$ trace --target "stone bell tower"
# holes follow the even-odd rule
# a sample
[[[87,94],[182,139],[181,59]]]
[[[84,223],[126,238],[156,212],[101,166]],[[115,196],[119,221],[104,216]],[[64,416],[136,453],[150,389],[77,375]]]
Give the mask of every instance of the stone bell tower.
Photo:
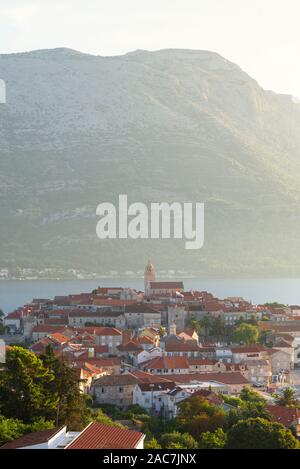
[[[153,264],[152,264],[150,259],[149,259],[145,269],[144,276],[144,289],[145,295],[148,295],[150,290],[150,282],[155,282],[156,280],[156,273]]]

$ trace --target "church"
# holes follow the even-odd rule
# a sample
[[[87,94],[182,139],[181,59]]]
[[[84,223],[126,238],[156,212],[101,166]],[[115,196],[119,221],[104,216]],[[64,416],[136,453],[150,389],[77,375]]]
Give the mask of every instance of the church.
[[[155,269],[150,259],[149,259],[145,269],[144,276],[144,291],[146,297],[160,296],[175,297],[183,297],[182,293],[184,290],[184,286],[182,281],[156,281],[156,274]]]

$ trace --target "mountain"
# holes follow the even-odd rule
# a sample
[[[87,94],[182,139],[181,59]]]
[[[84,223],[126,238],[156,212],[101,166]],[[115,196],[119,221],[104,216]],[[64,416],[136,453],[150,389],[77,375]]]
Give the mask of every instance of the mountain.
[[[6,55],[0,55],[0,77],[6,81],[7,103],[0,106],[0,267],[50,267],[66,269],[76,268],[100,272],[142,269],[148,256],[162,269],[180,269],[205,275],[300,275],[299,241],[300,225],[300,105],[291,97],[264,90],[238,66],[213,52],[189,50],[163,50],[152,52],[140,50],[120,56],[108,57],[93,56],[67,49],[53,49]],[[182,240],[99,240],[96,236],[96,206],[101,202],[116,202],[118,194],[128,194],[128,202],[205,202],[205,244],[201,250],[187,251]]]

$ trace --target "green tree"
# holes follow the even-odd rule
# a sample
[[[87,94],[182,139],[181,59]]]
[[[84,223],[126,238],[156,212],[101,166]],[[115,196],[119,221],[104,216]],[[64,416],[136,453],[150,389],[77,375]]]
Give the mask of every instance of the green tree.
[[[247,402],[261,403],[261,404],[265,405],[267,401],[266,400],[262,395],[257,392],[253,390],[254,389],[248,387],[244,387],[240,393],[239,397],[242,401]]]
[[[243,403],[242,399],[238,398],[240,397],[235,397],[230,395],[222,394],[220,394],[220,396],[226,404],[228,404],[234,407],[240,407]]]
[[[103,424],[120,428],[126,428],[125,426],[120,423],[113,420],[107,415],[104,413],[102,409],[87,409],[85,413],[84,420],[84,426],[85,426],[94,421]]]
[[[50,414],[51,418],[55,418],[57,425],[65,424],[72,430],[76,431],[82,429],[84,425],[86,408],[84,396],[81,393],[79,389],[78,382],[75,372],[68,364],[61,359],[55,357],[51,346],[47,346],[45,353],[40,357],[45,367],[54,375],[54,379],[48,385],[49,392],[56,396],[57,399],[55,411]]]
[[[26,429],[25,433],[37,432],[40,431],[54,428],[54,421],[49,421],[47,420],[43,417],[38,417],[31,423],[26,425]]]
[[[6,365],[4,370],[0,374],[0,409],[2,414],[9,418],[18,419],[28,423],[32,422],[37,417],[48,417],[52,415],[57,405],[57,396],[56,392],[52,392],[51,387],[55,377],[53,371],[44,366],[42,360],[33,353],[21,347],[14,346],[9,348],[6,355]]]
[[[201,325],[199,321],[194,317],[190,317],[186,323],[186,326],[191,329],[196,331],[196,332],[199,336],[201,329]]]
[[[292,432],[280,424],[271,422],[261,418],[251,418],[246,420],[240,421],[237,423],[228,431],[227,448],[238,449],[299,449],[300,445],[296,438],[293,436]]]
[[[226,326],[225,321],[221,316],[217,316],[217,317],[212,318],[211,322],[211,326],[210,331],[211,335],[215,337],[218,341],[223,337],[226,336]]]
[[[163,434],[161,438],[161,444],[163,448],[168,449],[176,448],[181,449],[194,449],[198,447],[196,440],[188,433],[184,433],[176,432],[175,430],[175,432]]]
[[[271,421],[272,417],[270,413],[266,410],[265,405],[259,402],[244,402],[240,407],[230,410],[226,417],[226,428],[230,428],[237,423],[242,420],[246,420],[250,418],[255,418],[260,417],[266,420]]]
[[[298,398],[296,396],[296,392],[293,388],[288,387],[283,390],[282,396],[278,396],[276,399],[276,404],[279,405],[287,407],[298,407],[300,406],[300,402]]]
[[[227,440],[227,436],[225,432],[224,432],[222,428],[218,428],[213,432],[205,432],[201,434],[199,441],[199,448],[204,449],[221,449],[225,447]]]
[[[0,416],[0,446],[7,442],[12,441],[24,435],[24,434],[53,428],[54,427],[54,423],[50,421],[47,421],[43,418],[39,418],[34,421],[30,424],[26,424],[20,420],[16,419],[9,419],[3,416]]]
[[[162,434],[163,434],[181,430],[181,429],[176,419],[172,419],[167,421],[166,420],[156,416],[151,417],[149,415],[142,425],[141,431],[146,434],[148,438],[155,437],[159,441]]]
[[[196,439],[200,438],[201,433],[209,431],[215,431],[218,427],[222,427],[225,423],[226,419],[224,410],[220,407],[210,403],[201,396],[193,396],[179,403],[179,411],[178,416],[175,420],[181,428],[191,434]]]
[[[241,323],[241,324],[235,327],[233,333],[233,340],[238,343],[242,342],[243,343],[248,345],[253,344],[258,342],[259,335],[259,331],[257,326],[250,324],[245,323]]]
[[[0,416],[0,446],[7,442],[12,441],[20,437],[24,434],[26,429],[26,425],[21,421],[17,419],[9,419],[3,416]]]
[[[200,326],[201,326],[204,332],[204,337],[206,341],[207,339],[210,334],[210,330],[212,323],[212,318],[206,314],[201,318],[199,322],[200,322]]]
[[[160,444],[158,442],[156,438],[153,437],[146,441],[144,445],[145,449],[160,449],[162,448]]]

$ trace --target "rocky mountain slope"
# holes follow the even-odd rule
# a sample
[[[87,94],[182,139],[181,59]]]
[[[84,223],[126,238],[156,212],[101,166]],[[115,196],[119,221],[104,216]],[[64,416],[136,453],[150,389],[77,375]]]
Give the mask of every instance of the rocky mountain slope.
[[[93,56],[66,49],[55,49],[0,56],[0,77],[7,82],[7,104],[0,106],[0,266],[83,268],[92,271],[140,269],[149,254],[160,268],[182,268],[211,275],[300,275],[299,237],[300,229],[300,105],[289,96],[279,95],[263,89],[235,64],[212,52],[187,50],[137,51],[116,57]],[[129,202],[196,201],[205,202],[205,246],[198,251],[187,251],[180,240],[97,240],[95,229],[98,218],[95,212],[98,202],[116,202],[118,194],[128,194]]]

